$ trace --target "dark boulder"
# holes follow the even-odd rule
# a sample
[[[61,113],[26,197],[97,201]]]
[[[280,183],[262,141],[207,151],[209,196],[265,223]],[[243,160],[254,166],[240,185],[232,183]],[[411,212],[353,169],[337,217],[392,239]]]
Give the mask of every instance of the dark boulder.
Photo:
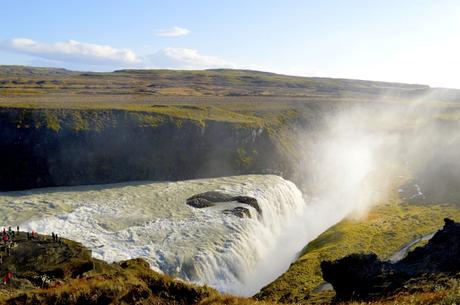
[[[244,218],[246,217],[250,218],[251,217],[250,212],[247,208],[241,207],[234,207],[236,208],[228,209],[224,210],[223,212],[224,214],[228,214],[236,216],[240,218]]]
[[[196,208],[204,208],[208,207],[213,206],[217,203],[222,202],[226,202],[233,201],[233,197],[230,195],[223,193],[215,191],[211,191],[199,194],[198,194],[191,197],[186,200],[187,205],[189,205]]]
[[[320,264],[324,280],[332,284],[336,292],[336,300],[345,301],[352,299],[369,299],[391,295],[403,290],[410,286],[407,284],[425,280],[428,276],[438,275],[456,276],[460,271],[460,224],[446,218],[444,227],[435,234],[425,246],[416,248],[403,259],[395,263],[379,260],[375,254],[352,254],[336,261],[324,261]]]
[[[255,209],[260,215],[262,212],[258,203],[257,199],[253,198],[254,197],[242,196],[237,196],[232,199],[237,202],[249,205]]]
[[[376,254],[372,253],[370,254],[352,254],[336,261],[325,261],[321,262],[321,268],[324,280],[332,284],[337,296],[341,300],[348,300],[354,298],[365,298],[376,292],[377,287],[383,284],[382,277],[387,271],[387,264],[379,260]]]
[[[201,193],[193,196],[187,199],[187,201],[196,199],[205,200],[211,203],[224,202],[233,201],[233,196],[221,192],[215,191],[208,191],[210,192]]]
[[[220,192],[216,191],[210,191],[204,193],[198,194],[188,198],[185,203],[188,205],[197,208],[204,208],[217,205],[217,203],[230,202],[234,201],[240,203],[248,205],[252,207],[260,214],[262,213],[261,209],[258,203],[257,199],[247,196],[234,196]],[[242,210],[241,209],[236,213],[241,215]]]
[[[460,272],[460,223],[454,222],[453,220],[446,218],[444,227],[436,233],[424,247],[419,247],[408,253],[408,255],[403,259],[394,265],[397,269],[410,275],[421,273],[455,273]]]
[[[204,198],[190,198],[186,200],[187,205],[191,206],[195,208],[204,208],[216,205],[214,203]]]

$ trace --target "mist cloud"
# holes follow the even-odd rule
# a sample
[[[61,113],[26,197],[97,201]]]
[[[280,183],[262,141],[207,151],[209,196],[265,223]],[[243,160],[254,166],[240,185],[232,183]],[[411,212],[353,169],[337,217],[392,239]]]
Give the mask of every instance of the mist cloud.
[[[460,150],[460,138],[458,134],[460,110],[456,104],[439,102],[439,96],[431,93],[417,99],[394,102],[382,97],[369,102],[337,108],[327,113],[317,125],[315,130],[305,130],[298,135],[304,155],[299,163],[299,171],[302,172],[304,184],[302,188],[306,194],[323,205],[335,206],[335,212],[344,211],[349,215],[363,216],[375,205],[389,202],[397,198],[402,201],[427,204],[444,203],[460,205],[460,160],[457,155]]]

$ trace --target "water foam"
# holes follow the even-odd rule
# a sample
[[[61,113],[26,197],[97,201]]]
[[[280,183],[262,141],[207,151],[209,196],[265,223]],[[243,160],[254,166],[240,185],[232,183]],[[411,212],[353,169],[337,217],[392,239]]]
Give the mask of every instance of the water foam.
[[[82,242],[93,251],[93,256],[110,262],[139,257],[145,258],[154,269],[193,282],[212,286],[223,292],[241,295],[251,295],[285,271],[303,246],[323,231],[338,221],[349,212],[346,208],[313,200],[306,203],[300,190],[291,182],[274,175],[251,175],[166,183],[135,183],[82,187],[55,188],[22,192],[4,193],[0,195],[0,218],[5,225],[15,225],[19,223],[22,228],[49,234],[54,231],[62,236]],[[235,202],[219,207],[196,209],[185,205],[185,199],[192,195],[210,190],[219,190],[232,195],[243,195],[257,198],[262,214],[250,207],[252,218],[241,218],[221,213],[226,207],[243,205]]]
[[[55,188],[22,192],[4,193],[0,196],[2,224],[19,224],[22,228],[47,233],[56,232],[62,236],[81,241],[92,250],[95,257],[109,261],[115,261],[137,257],[144,257],[154,269],[197,283],[207,284],[226,292],[248,295],[260,289],[252,284],[252,280],[258,276],[253,273],[254,268],[263,260],[267,253],[276,248],[284,228],[303,212],[305,203],[300,192],[293,183],[276,176],[262,176],[255,175],[166,183],[133,183],[102,186]],[[253,218],[241,219],[232,215],[224,215],[221,211],[229,206],[199,209],[185,205],[185,199],[194,194],[212,190],[219,190],[234,195],[244,195],[257,198],[263,215],[250,208]],[[230,206],[242,206],[237,203],[230,203]]]

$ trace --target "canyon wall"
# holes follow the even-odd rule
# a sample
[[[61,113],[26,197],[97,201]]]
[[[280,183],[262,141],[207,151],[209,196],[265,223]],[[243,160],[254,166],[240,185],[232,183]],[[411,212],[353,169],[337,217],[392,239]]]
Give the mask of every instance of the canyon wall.
[[[182,119],[155,113],[117,110],[94,110],[3,108],[0,112],[0,191],[13,190],[53,186],[108,183],[137,180],[176,180],[255,173],[268,173],[283,174],[291,170],[276,135],[266,127],[237,123],[205,120],[201,121]]]

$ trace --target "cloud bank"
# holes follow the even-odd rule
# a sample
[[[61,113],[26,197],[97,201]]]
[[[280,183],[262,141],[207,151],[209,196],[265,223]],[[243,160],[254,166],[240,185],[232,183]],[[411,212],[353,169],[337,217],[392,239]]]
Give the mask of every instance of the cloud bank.
[[[101,65],[132,65],[140,62],[140,60],[133,51],[126,49],[118,49],[107,45],[103,45],[79,42],[74,40],[70,40],[62,42],[50,43],[37,42],[31,39],[23,38],[15,38],[0,42],[0,49],[6,50],[15,53],[25,54],[40,58],[51,60],[66,62],[82,62]]]
[[[236,65],[217,57],[200,54],[197,50],[185,48],[173,48],[169,47],[160,50],[154,54],[147,56],[148,60],[153,67],[166,68],[197,69],[224,68],[235,68]]]
[[[190,29],[189,31],[188,29],[176,26],[173,27],[169,29],[162,29],[155,32],[156,37],[157,36],[166,37],[175,37],[184,36],[190,33]]]
[[[218,57],[202,54],[198,50],[186,48],[177,48],[169,47],[161,49],[152,54],[141,56],[129,49],[121,49],[106,45],[87,43],[71,40],[62,42],[48,43],[40,42],[25,38],[16,38],[12,39],[0,41],[0,50],[6,51],[18,54],[25,54],[33,57],[31,62],[44,61],[63,67],[72,68],[85,67],[91,64],[93,67],[102,66],[102,70],[126,68],[157,68],[180,69],[199,69],[222,68],[236,68],[236,65]]]

